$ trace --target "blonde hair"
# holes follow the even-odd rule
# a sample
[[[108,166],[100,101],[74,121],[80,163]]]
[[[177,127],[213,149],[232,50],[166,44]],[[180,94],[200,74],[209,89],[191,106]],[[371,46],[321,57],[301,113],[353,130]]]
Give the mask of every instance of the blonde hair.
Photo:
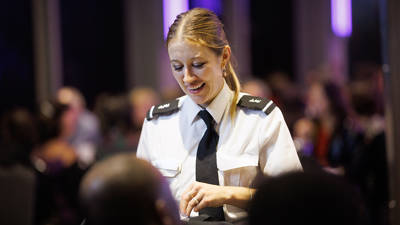
[[[179,14],[172,25],[170,26],[166,42],[167,48],[172,40],[178,36],[195,43],[198,43],[211,49],[217,56],[222,56],[225,46],[229,46],[229,43],[224,32],[223,25],[215,13],[209,10],[201,8],[195,8],[186,12]],[[240,88],[240,83],[233,67],[231,57],[225,66],[226,75],[224,74],[225,81],[231,90],[234,91],[234,96],[230,106],[230,110],[229,111],[232,118],[234,118],[236,111],[236,104],[239,96]]]

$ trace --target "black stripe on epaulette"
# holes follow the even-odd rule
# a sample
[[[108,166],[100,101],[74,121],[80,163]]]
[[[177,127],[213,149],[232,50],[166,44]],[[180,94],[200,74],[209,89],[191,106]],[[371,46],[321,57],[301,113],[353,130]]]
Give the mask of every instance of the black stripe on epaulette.
[[[245,95],[243,96],[242,96],[237,105],[241,107],[242,107],[254,110],[258,110],[262,111],[268,104],[271,100],[255,96]],[[273,102],[264,112],[268,115],[275,107],[276,106]]]
[[[159,116],[165,115],[169,115],[173,113],[179,109],[178,103],[179,105],[179,101],[180,100],[176,99],[169,102],[163,103],[152,107],[147,113],[146,118],[147,120],[151,120]]]
[[[153,105],[151,109],[147,111],[146,115],[146,119],[149,120],[153,119],[152,118],[152,116],[150,114],[151,111],[154,106]]]
[[[265,111],[265,112],[267,115],[271,113],[275,108],[276,107],[275,103],[271,102],[273,103],[269,106],[268,107]]]

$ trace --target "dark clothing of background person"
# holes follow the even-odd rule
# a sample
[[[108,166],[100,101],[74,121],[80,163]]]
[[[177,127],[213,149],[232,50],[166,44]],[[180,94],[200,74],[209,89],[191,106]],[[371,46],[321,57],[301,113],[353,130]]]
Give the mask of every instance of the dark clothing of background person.
[[[15,164],[15,165],[4,167],[0,166],[0,214],[0,224],[8,224],[29,225],[33,224],[34,204],[35,175],[32,169],[26,167],[20,164]]]
[[[359,134],[357,137],[357,143],[354,155],[354,160],[348,172],[349,179],[357,185],[358,185],[365,202],[367,211],[371,224],[378,225],[385,225],[389,224],[388,217],[388,201],[389,197],[388,176],[388,172],[386,156],[386,145],[384,132],[381,132],[369,141],[367,141],[364,134]]]
[[[47,170],[43,172],[36,171],[37,176],[36,197],[37,200],[35,205],[36,213],[35,223],[39,225],[52,223],[51,224],[63,225],[78,224],[82,219],[78,210],[79,207],[78,202],[78,194],[79,184],[84,172],[76,164],[64,169],[60,163],[55,162],[53,163],[47,164]]]

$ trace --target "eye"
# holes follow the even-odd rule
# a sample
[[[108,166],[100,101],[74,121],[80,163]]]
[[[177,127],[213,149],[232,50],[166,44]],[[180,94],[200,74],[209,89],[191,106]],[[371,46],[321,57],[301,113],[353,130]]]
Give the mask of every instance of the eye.
[[[181,71],[183,67],[182,65],[173,65],[173,69],[176,71]]]
[[[206,63],[204,62],[195,62],[197,63],[193,63],[192,66],[195,68],[199,69],[203,67]]]

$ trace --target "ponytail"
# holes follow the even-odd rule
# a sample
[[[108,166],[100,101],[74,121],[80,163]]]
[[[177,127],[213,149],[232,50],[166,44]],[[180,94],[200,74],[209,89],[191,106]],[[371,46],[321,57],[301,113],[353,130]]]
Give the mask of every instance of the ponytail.
[[[225,80],[227,84],[232,91],[234,91],[234,95],[230,106],[229,112],[232,119],[234,118],[236,114],[236,110],[237,106],[236,105],[239,97],[240,87],[240,83],[238,78],[234,70],[231,62],[229,61],[227,65],[227,69],[226,73]]]

